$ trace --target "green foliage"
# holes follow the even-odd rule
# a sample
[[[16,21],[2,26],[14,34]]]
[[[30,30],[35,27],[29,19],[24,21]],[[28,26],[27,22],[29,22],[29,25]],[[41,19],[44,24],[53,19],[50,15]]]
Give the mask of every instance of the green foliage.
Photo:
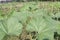
[[[27,17],[32,17],[31,22],[30,20],[29,24],[27,24],[26,30],[31,31],[37,31],[38,33],[37,37],[38,35],[38,40],[42,40],[46,38],[48,38],[50,40],[54,40],[53,37],[55,31],[58,31],[56,32],[60,33],[59,29],[60,31],[60,22],[58,21],[53,20],[52,18],[52,14],[49,13],[52,13],[47,11],[49,10],[42,8],[40,9],[36,3],[28,3],[30,4],[27,3],[25,4],[24,5],[20,10],[20,12],[13,11],[15,10],[13,8],[12,12],[8,13],[10,14],[6,16],[6,19],[4,16],[2,20],[0,17],[0,40],[2,40],[5,35],[14,35],[19,36],[17,35],[21,34],[23,25],[18,21],[20,21],[24,23],[26,21]],[[59,17],[59,13],[60,15],[59,11],[56,15]],[[27,5],[26,6],[26,4],[27,4]],[[48,16],[48,14],[49,14],[49,15]]]

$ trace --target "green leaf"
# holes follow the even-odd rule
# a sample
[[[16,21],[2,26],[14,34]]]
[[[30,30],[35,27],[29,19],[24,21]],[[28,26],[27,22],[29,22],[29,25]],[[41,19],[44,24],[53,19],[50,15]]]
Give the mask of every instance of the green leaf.
[[[1,21],[0,24],[0,40],[2,40],[6,33],[3,31],[5,31],[2,25],[1,26]]]
[[[19,35],[21,33],[22,29],[22,24],[18,22],[20,21],[18,19],[14,17],[10,17],[7,21],[7,22],[8,34],[11,35]]]

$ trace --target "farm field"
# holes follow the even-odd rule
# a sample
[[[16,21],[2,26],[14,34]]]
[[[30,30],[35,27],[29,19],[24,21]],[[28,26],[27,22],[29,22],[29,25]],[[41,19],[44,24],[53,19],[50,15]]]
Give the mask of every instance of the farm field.
[[[23,2],[19,3],[17,2],[14,2],[10,3],[1,3],[0,6],[0,40],[56,40],[60,40],[60,2]],[[57,33],[58,37],[57,39],[54,38],[55,33]]]

